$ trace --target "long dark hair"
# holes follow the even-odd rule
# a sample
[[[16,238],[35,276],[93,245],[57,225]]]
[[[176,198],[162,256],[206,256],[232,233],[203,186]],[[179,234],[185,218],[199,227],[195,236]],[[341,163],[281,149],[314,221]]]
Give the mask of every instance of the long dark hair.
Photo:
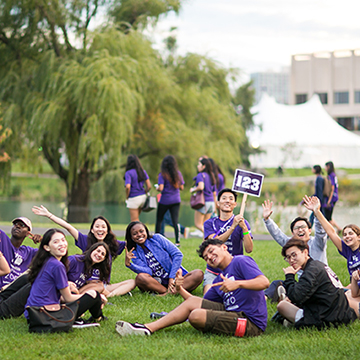
[[[145,175],[144,170],[139,159],[136,155],[131,154],[129,155],[128,156],[125,171],[132,170],[130,169],[135,169],[137,173],[138,181],[139,182],[147,180]]]
[[[170,182],[172,186],[176,188],[177,190],[180,186],[180,177],[177,162],[174,156],[170,155],[167,155],[163,160],[161,164],[161,172],[162,176]]]
[[[99,219],[104,221],[106,223],[107,227],[107,232],[108,232],[103,242],[101,240],[100,244],[104,242],[108,246],[113,260],[117,257],[117,253],[119,248],[119,245],[117,241],[116,235],[112,232],[111,227],[109,222],[105,217],[101,216],[96,216],[93,220],[90,227],[90,230],[87,237],[88,241],[87,250],[94,244],[98,242],[99,242],[91,231],[93,227],[95,222]]]
[[[220,185],[220,182],[219,175],[220,173],[223,177],[224,181],[224,186],[226,183],[226,181],[224,173],[222,171],[218,165],[212,158],[208,158],[212,166],[212,169],[215,177],[216,185],[217,189]]]
[[[103,242],[98,242],[93,244],[89,249],[85,251],[83,255],[78,261],[84,262],[85,267],[84,272],[87,278],[91,277],[93,269],[99,269],[99,279],[104,282],[108,283],[110,274],[110,252],[109,248],[107,244]],[[100,263],[92,264],[91,253],[95,250],[101,246],[105,247],[106,253],[104,260]]]
[[[328,175],[329,175],[334,172],[335,174],[335,170],[334,165],[332,161],[330,161],[324,164],[327,166],[327,171]]]
[[[50,252],[45,250],[44,246],[48,245],[51,240],[52,236],[56,233],[61,233],[65,238],[65,234],[60,230],[55,228],[50,228],[52,229],[47,230],[43,236],[38,251],[34,257],[30,265],[30,269],[28,277],[30,283],[33,283],[44,265],[52,255],[51,256]],[[68,265],[67,252],[60,260],[65,266],[66,270],[68,270]]]
[[[210,177],[212,186],[213,184],[214,186],[216,182],[214,174],[210,160],[206,158],[202,158],[199,160],[202,165],[205,165],[205,169],[203,171],[207,173]]]
[[[131,230],[135,225],[140,224],[144,226],[147,235],[147,239],[151,238],[150,237],[150,235],[149,230],[145,224],[139,221],[134,221],[130,223],[129,224],[126,229],[125,238],[126,242],[126,246],[129,252],[132,248],[134,248],[136,249],[137,244],[134,242],[131,236]]]

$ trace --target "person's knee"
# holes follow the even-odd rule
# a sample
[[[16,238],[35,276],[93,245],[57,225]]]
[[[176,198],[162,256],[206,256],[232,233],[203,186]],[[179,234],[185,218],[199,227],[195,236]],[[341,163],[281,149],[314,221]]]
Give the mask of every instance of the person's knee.
[[[190,312],[188,319],[190,323],[194,328],[199,329],[204,329],[206,321],[206,311],[203,309],[195,309]]]
[[[98,297],[97,296],[97,291],[95,290],[89,290],[85,293],[87,294],[94,298]]]
[[[203,280],[204,276],[204,272],[201,270],[197,269],[192,271],[192,275],[194,279],[197,283],[199,282],[200,284]]]
[[[147,285],[149,278],[149,276],[148,275],[144,273],[141,273],[137,275],[135,279],[136,286],[141,287]]]

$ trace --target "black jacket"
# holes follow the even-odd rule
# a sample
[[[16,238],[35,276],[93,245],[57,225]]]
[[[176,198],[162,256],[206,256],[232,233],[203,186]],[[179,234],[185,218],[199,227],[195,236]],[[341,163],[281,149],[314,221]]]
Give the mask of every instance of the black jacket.
[[[357,318],[354,310],[349,305],[343,289],[336,288],[332,283],[326,271],[324,264],[319,261],[309,258],[303,270],[303,274],[297,283],[293,274],[287,274],[284,284],[288,296],[291,302],[304,310],[304,317],[295,323],[295,327],[299,328],[307,326],[315,326],[319,329],[331,325],[347,324],[353,321]]]

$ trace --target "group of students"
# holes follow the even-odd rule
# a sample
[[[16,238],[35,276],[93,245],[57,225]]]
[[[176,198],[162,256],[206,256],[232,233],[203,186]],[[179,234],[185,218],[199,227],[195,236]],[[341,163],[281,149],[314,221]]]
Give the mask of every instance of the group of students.
[[[180,246],[180,231],[178,223],[181,199],[180,196],[180,191],[184,189],[184,180],[174,156],[168,154],[161,162],[160,172],[157,180],[156,189],[161,195],[158,203],[157,210],[155,232],[164,234],[164,228],[163,224],[165,216],[171,216],[169,223],[173,226],[175,234],[175,242],[176,246]],[[205,200],[205,205],[199,209],[195,210],[194,221],[195,226],[202,234],[204,231],[204,222],[209,219],[216,210],[216,198],[218,194],[225,186],[225,176],[214,160],[205,156],[198,158],[197,171],[197,175],[193,178],[194,182],[194,186],[189,190],[192,192],[203,191]],[[129,210],[131,222],[135,221],[139,221],[139,217],[146,200],[146,194],[151,190],[151,183],[148,174],[143,168],[139,159],[136,155],[128,155],[125,176],[126,205]],[[184,229],[186,233],[182,232],[186,238],[188,230]]]
[[[188,271],[181,266],[183,255],[174,244],[158,233],[151,236],[147,226],[139,221],[132,221],[127,227],[125,237],[126,242],[117,240],[107,220],[102,217],[95,218],[87,235],[81,233],[67,222],[51,213],[43,206],[33,206],[35,215],[44,216],[67,230],[83,253],[67,257],[67,243],[64,233],[57,229],[49,229],[42,238],[31,234],[32,227],[29,219],[22,217],[14,219],[10,238],[0,230],[0,318],[7,318],[21,315],[27,306],[51,306],[78,301],[79,305],[75,326],[81,327],[90,326],[106,319],[102,311],[108,297],[126,294],[136,286],[141,290],[153,292],[163,295],[179,293],[185,301],[179,306],[156,321],[146,324],[131,323],[121,320],[116,323],[116,331],[122,336],[131,334],[149,335],[163,328],[187,321],[195,328],[204,332],[223,333],[240,337],[261,335],[267,327],[267,313],[266,298],[277,298],[279,315],[297,327],[315,326],[320,329],[332,325],[347,324],[359,317],[360,289],[360,268],[359,253],[360,229],[354,225],[348,225],[343,230],[343,241],[322,213],[320,200],[316,197],[304,197],[304,206],[315,214],[315,236],[311,237],[311,226],[307,218],[298,217],[290,225],[292,237],[286,236],[271,218],[273,211],[272,203],[268,200],[263,203],[264,224],[271,235],[282,247],[281,254],[290,265],[284,269],[285,281],[276,281],[275,291],[271,292],[270,282],[250,256],[244,256],[244,252],[252,253],[253,243],[250,225],[242,216],[234,214],[237,195],[232,189],[224,188],[218,192],[216,199],[218,216],[206,220],[204,224],[204,240],[198,250],[199,256],[205,260],[207,267],[204,274],[200,269]],[[326,254],[327,234],[347,261],[351,284],[345,289],[334,272],[328,266]],[[125,266],[136,273],[136,277],[117,284],[111,284],[112,261],[125,250]],[[23,246],[22,242],[27,235],[37,242],[41,239],[39,249]],[[204,298],[190,294],[203,282]],[[80,317],[87,309],[92,316],[86,320]],[[298,281],[294,280],[297,273]]]

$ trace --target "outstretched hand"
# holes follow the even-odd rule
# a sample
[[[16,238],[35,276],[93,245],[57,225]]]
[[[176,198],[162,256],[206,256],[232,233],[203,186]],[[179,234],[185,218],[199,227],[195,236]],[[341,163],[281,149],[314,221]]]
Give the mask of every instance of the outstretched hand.
[[[263,211],[263,216],[264,220],[270,219],[269,218],[273,212],[272,208],[273,202],[269,200],[265,200],[263,204],[262,203]]]
[[[223,281],[221,282],[213,283],[211,286],[211,287],[220,286],[219,290],[225,292],[225,293],[233,291],[239,288],[239,286],[237,282],[233,280],[227,278],[222,274],[220,274],[220,278],[221,277]]]
[[[33,213],[37,215],[42,216],[50,217],[52,215],[50,211],[48,211],[48,209],[42,205],[40,207],[36,206],[33,206],[32,211]]]
[[[315,211],[319,209],[320,209],[321,205],[320,201],[316,196],[308,197],[306,194],[303,198],[304,205],[307,209],[311,211]]]

